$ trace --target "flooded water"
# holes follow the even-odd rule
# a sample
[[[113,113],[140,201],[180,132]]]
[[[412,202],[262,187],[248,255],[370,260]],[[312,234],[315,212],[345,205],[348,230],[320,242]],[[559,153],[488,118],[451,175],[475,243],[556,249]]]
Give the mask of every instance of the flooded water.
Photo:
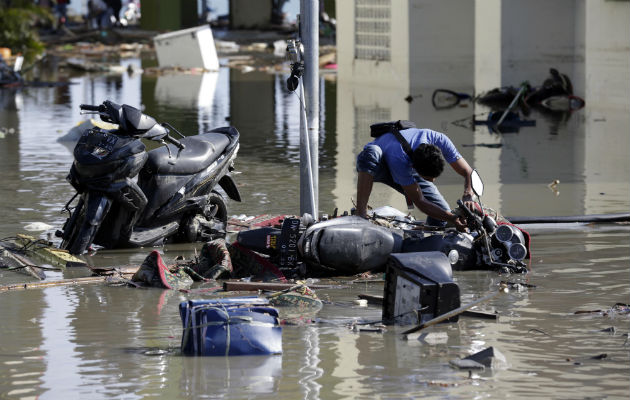
[[[380,321],[381,310],[379,306],[358,307],[352,302],[361,293],[382,295],[383,282],[353,284],[346,290],[317,290],[318,296],[327,301],[319,314],[283,327],[283,354],[271,357],[182,357],[179,352],[182,329],[177,305],[184,299],[205,297],[171,291],[134,289],[91,284],[0,293],[0,398],[8,398],[176,398],[271,398],[275,399],[396,398],[576,398],[615,399],[629,396],[629,314],[606,312],[579,314],[575,311],[608,310],[617,303],[630,303],[630,245],[627,227],[610,225],[558,226],[531,227],[533,256],[529,275],[508,276],[486,271],[455,272],[464,304],[493,292],[501,280],[528,283],[536,287],[501,295],[480,308],[500,314],[496,321],[463,317],[456,323],[435,326],[426,331],[448,336],[437,344],[400,340],[400,328],[390,327],[385,333],[355,332],[347,327],[351,320]],[[371,122],[402,118],[413,119],[420,125],[448,133],[469,163],[479,169],[485,184],[484,203],[509,216],[581,215],[626,212],[630,209],[630,146],[629,46],[596,50],[599,57],[576,58],[566,64],[577,94],[586,100],[586,108],[554,119],[533,110],[527,118],[537,125],[506,134],[492,133],[484,126],[471,127],[471,117],[486,118],[488,109],[465,102],[451,109],[435,110],[430,101],[435,86],[430,76],[403,89],[364,85],[347,78],[340,61],[338,75],[321,75],[319,209],[322,214],[351,209],[356,179],[353,159],[370,137],[367,128]],[[242,134],[235,175],[244,202],[229,202],[230,214],[299,213],[299,109],[297,97],[285,89],[286,74],[244,73],[223,66],[219,72],[199,75],[78,75],[51,64],[39,71],[42,80],[69,79],[72,86],[0,91],[0,127],[10,129],[0,140],[0,165],[4,174],[0,190],[0,237],[12,237],[31,222],[43,222],[59,229],[65,219],[61,209],[74,193],[65,179],[72,162],[72,144],[57,141],[82,119],[77,105],[110,100],[144,107],[144,111],[190,135],[231,122]],[[448,362],[491,346],[499,350],[508,360],[508,368],[470,374],[450,367]],[[141,263],[150,249],[99,251],[88,258],[93,265],[110,266]],[[461,193],[461,178],[449,170],[437,183],[447,199],[453,203]],[[404,208],[404,201],[390,189],[376,185],[370,204]],[[178,245],[160,249],[169,262],[179,255],[191,257],[198,245]],[[446,89],[470,92],[484,90],[472,77]],[[28,282],[27,276],[0,270],[0,283]],[[85,271],[47,272],[49,280],[86,275]],[[543,81],[539,68],[524,69],[534,84]],[[546,68],[558,60],[550,56],[543,61]],[[129,59],[121,62],[142,65],[141,60]],[[442,69],[450,70],[455,64],[443,62]],[[409,93],[415,97],[411,104],[403,100]],[[548,185],[557,178],[560,182],[555,188]]]

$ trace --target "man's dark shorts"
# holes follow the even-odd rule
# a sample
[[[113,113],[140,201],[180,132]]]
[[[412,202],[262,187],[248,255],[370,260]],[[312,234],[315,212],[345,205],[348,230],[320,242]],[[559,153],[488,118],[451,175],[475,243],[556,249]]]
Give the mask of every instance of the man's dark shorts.
[[[358,172],[366,172],[373,176],[375,182],[383,183],[393,188],[402,194],[404,194],[402,187],[394,181],[383,157],[382,150],[379,146],[372,144],[367,144],[357,157],[356,168]],[[419,185],[423,195],[426,199],[444,210],[450,211],[450,207],[437,188],[433,183],[425,180],[414,172],[413,177]],[[428,225],[439,226],[444,226],[445,222],[428,216],[426,221]]]

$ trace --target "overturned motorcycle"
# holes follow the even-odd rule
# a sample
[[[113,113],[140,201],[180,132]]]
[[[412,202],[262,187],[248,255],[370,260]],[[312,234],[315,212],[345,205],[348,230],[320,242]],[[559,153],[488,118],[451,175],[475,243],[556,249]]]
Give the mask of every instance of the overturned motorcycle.
[[[401,214],[380,215],[376,211],[369,220],[356,216],[344,216],[308,225],[303,219],[293,218],[285,219],[281,228],[262,228],[238,232],[237,241],[240,245],[269,256],[271,261],[287,272],[301,268],[300,275],[317,276],[352,275],[368,271],[383,270],[391,253],[440,252],[447,256],[453,270],[488,269],[511,273],[527,273],[525,260],[529,258],[529,234],[497,216],[485,212],[480,200],[483,190],[483,182],[475,169],[472,174],[473,190],[477,197],[477,212],[472,212],[459,200],[456,212],[466,219],[470,232],[459,232],[453,228],[434,228],[412,220]]]
[[[166,122],[160,123],[132,106],[105,101],[100,105],[80,105],[81,110],[98,115],[104,121],[118,126],[109,130],[93,127],[81,136],[74,149],[74,161],[67,179],[77,192],[64,207],[70,214],[61,231],[57,231],[57,236],[62,238],[61,247],[73,254],[81,254],[93,244],[107,248],[138,247],[170,242],[186,242],[205,241],[224,236],[228,217],[225,199],[215,188],[217,183],[232,200],[240,201],[240,194],[230,174],[239,146],[239,132],[233,127],[221,127],[206,133],[186,137]],[[164,145],[148,152],[141,138],[158,142]],[[69,206],[78,195],[79,200],[72,210]],[[172,138],[171,130],[180,135],[181,139]]]

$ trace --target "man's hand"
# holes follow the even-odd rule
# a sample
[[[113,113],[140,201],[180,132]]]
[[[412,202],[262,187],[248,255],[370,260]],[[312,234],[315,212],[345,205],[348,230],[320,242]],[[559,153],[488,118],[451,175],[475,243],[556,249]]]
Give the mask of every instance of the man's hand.
[[[452,214],[452,218],[450,220],[455,226],[458,231],[461,232],[466,232],[467,230],[467,224],[466,220],[454,214]]]
[[[477,204],[473,200],[473,196],[470,194],[464,194],[462,197],[462,201],[467,208],[472,212],[476,212],[478,208]]]

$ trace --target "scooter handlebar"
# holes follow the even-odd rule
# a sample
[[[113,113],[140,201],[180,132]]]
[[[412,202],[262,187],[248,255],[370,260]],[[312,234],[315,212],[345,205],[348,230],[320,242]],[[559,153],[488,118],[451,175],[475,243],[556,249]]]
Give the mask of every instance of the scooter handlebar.
[[[81,110],[91,111],[100,112],[102,107],[101,105],[95,106],[97,105],[82,104],[79,106]]]

